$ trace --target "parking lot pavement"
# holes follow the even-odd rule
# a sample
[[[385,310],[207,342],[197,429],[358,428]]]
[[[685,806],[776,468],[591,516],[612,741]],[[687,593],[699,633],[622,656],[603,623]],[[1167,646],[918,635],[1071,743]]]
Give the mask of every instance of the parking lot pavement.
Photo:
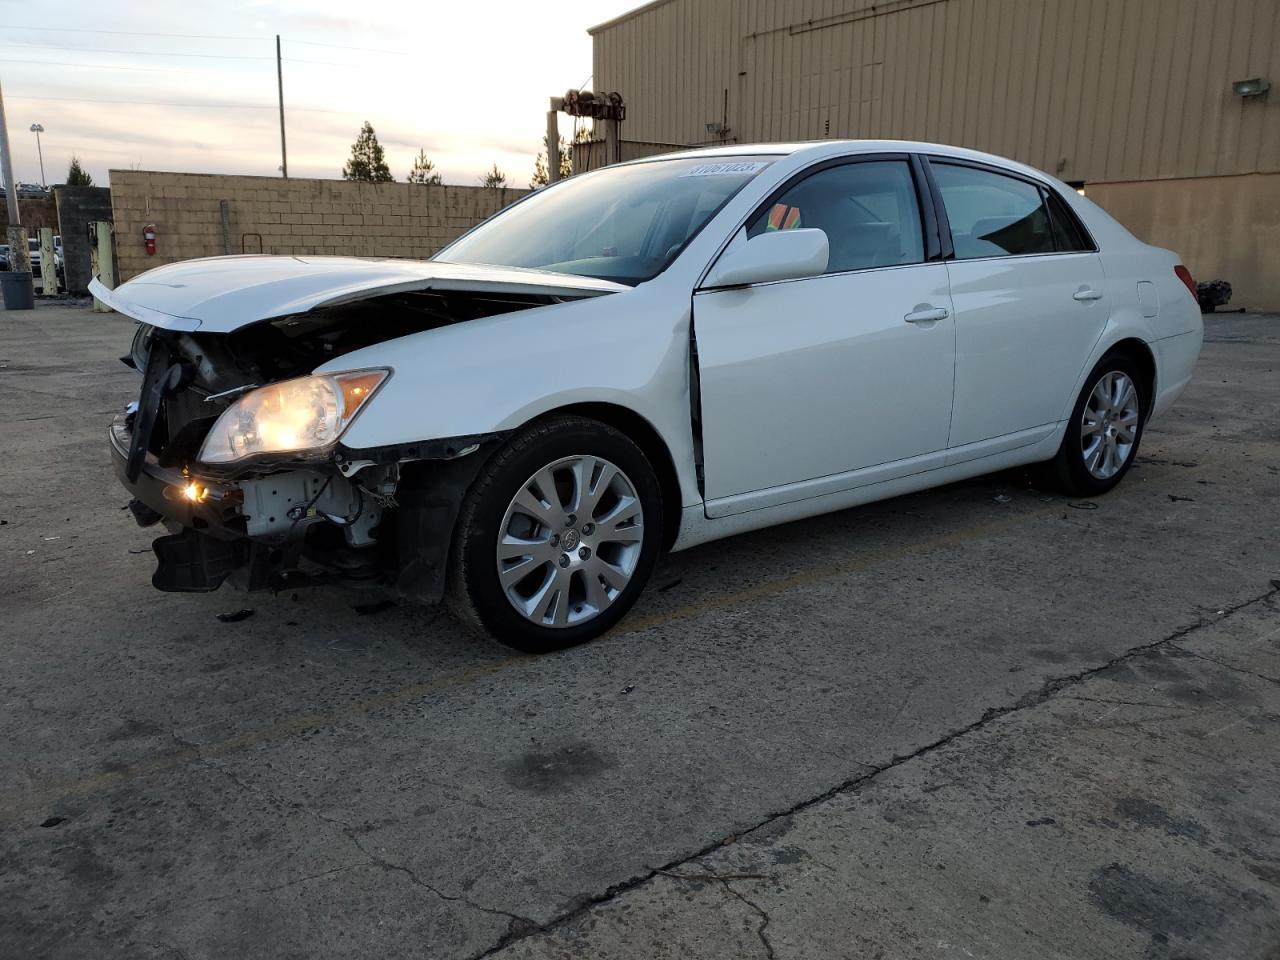
[[[1280,939],[1280,830],[1276,804],[1280,661],[1275,579],[1280,577],[1280,317],[1212,317],[1198,377],[1175,409],[1147,433],[1139,462],[1119,490],[1090,504],[1048,496],[1009,473],[746,536],[665,558],[649,591],[618,632],[584,648],[534,659],[464,635],[440,612],[401,606],[361,615],[351,593],[162,595],[149,588],[151,533],[133,527],[106,461],[104,424],[136,391],[136,376],[117,362],[131,331],[124,318],[42,305],[32,316],[0,318],[0,564],[0,657],[0,955],[66,957],[611,955],[1265,957]],[[233,624],[214,616],[243,606],[256,614]]]

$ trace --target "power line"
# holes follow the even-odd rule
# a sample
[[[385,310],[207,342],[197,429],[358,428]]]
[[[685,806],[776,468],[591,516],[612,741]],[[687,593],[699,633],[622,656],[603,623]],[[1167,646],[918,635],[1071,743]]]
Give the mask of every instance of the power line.
[[[170,38],[255,41],[268,39],[260,36],[204,35],[197,35],[177,33],[162,33],[148,32],[59,27],[55,28],[20,26],[7,24],[5,29],[62,33],[77,33],[100,34],[127,36],[146,36]]]
[[[74,52],[93,53],[108,53],[132,55],[167,57],[182,57],[208,59],[247,60],[275,60],[270,56],[225,55],[167,52],[128,50],[124,50],[109,48],[93,48],[53,45],[49,44],[0,43],[1,46],[23,49],[49,49]]]
[[[32,60],[5,58],[4,64],[25,64],[41,66],[63,66],[77,68],[139,71],[146,72],[173,73],[182,73],[200,75],[207,75],[212,71],[162,67],[151,67],[99,64],[95,63],[79,63],[67,61],[47,60]]]
[[[290,44],[301,44],[311,46],[357,51],[400,56],[419,56],[421,52],[392,50],[326,43],[322,42],[291,39],[285,37],[284,42]]]
[[[270,38],[259,36],[213,35],[91,29],[55,28],[57,33],[79,33],[121,36],[130,36],[214,40],[251,41],[264,41]],[[418,52],[412,51],[396,50],[292,39],[286,37],[284,42],[310,46],[357,51],[399,56],[419,56]],[[53,28],[33,27],[9,27],[9,29],[18,29],[30,31],[55,32]]]
[[[275,61],[273,57],[219,55],[147,51],[139,51],[32,44],[12,44],[0,43],[0,45],[22,49],[49,49],[77,53],[106,53],[166,57],[190,57],[210,59],[253,60],[266,60]],[[70,63],[61,61],[36,61],[5,58],[7,62],[13,63],[56,64],[70,66],[79,66],[113,68],[107,65]],[[305,59],[284,58],[287,62],[312,65],[337,66],[351,66],[354,64],[331,61],[321,61]],[[117,67],[117,69],[156,69],[135,67]]]
[[[221,103],[198,101],[158,101],[88,98],[33,96],[16,96],[10,95],[7,99],[11,100],[85,103],[197,108],[232,109],[254,109],[277,110],[277,104],[229,103]],[[341,115],[353,114],[359,112],[354,110],[336,110],[321,108],[291,107],[292,111]]]

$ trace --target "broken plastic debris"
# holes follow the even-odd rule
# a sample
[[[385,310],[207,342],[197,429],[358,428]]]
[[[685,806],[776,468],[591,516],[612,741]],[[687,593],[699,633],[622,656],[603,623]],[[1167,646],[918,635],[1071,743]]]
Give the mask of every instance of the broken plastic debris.
[[[1080,501],[1078,502],[1072,502],[1068,504],[1071,508],[1083,510],[1094,510],[1098,509],[1098,504],[1090,501]]]
[[[1194,498],[1171,494],[1167,494],[1168,498],[1171,502],[1194,502]]]
[[[1006,503],[1011,501],[1012,497],[1007,494],[1001,493],[996,495],[992,498],[993,502],[1000,504]]]
[[[255,611],[250,608],[243,608],[236,611],[217,614],[216,618],[220,621],[225,623],[240,622],[254,615]]]
[[[623,687],[620,692],[624,695],[628,694],[634,690],[637,684],[631,683]]]

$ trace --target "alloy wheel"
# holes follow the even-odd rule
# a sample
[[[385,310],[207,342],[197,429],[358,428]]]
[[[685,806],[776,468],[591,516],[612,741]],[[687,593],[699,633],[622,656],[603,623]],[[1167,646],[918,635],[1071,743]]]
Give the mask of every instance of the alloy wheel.
[[[1139,394],[1133,380],[1122,371],[1112,370],[1101,377],[1085,402],[1081,422],[1080,439],[1083,462],[1090,475],[1099,480],[1106,480],[1116,475],[1129,460],[1137,440],[1140,418]]]
[[[610,606],[628,585],[639,561],[644,538],[643,509],[634,485],[622,470],[604,458],[587,455],[563,457],[537,471],[517,491],[506,510],[497,536],[496,557],[499,581],[508,600],[523,617],[540,626],[556,628],[575,626],[593,619]]]

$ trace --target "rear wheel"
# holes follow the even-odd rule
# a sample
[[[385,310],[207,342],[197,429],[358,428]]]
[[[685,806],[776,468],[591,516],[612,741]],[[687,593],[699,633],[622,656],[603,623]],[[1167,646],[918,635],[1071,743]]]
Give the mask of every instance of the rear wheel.
[[[1090,374],[1075,405],[1061,446],[1050,466],[1053,479],[1063,491],[1075,496],[1092,496],[1105,493],[1117,485],[1130,468],[1136,456],[1148,410],[1148,388],[1138,366],[1126,353],[1113,353],[1104,357]]]
[[[453,548],[448,603],[456,615],[508,645],[527,652],[547,652],[591,640],[617,623],[638,597],[651,572],[661,540],[662,508],[658,479],[643,452],[625,435],[602,423],[578,417],[563,417],[530,426],[506,444],[483,470],[463,502]]]

